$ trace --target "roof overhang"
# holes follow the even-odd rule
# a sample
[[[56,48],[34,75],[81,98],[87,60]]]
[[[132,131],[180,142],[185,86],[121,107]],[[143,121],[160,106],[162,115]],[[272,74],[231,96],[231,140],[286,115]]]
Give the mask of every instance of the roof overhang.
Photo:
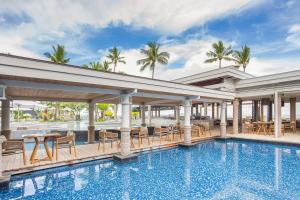
[[[118,103],[120,95],[134,91],[131,95],[133,99],[133,103],[143,103],[152,102],[158,100],[167,100],[172,103],[178,103],[187,98],[196,96],[206,98],[220,100],[230,100],[234,98],[234,93],[209,89],[173,82],[115,73],[109,72],[99,72],[94,70],[86,69],[78,66],[58,64],[46,61],[26,58],[22,57],[0,54],[0,84],[5,85],[7,97],[12,99],[35,100],[70,101],[81,101],[86,102],[95,101],[102,101],[112,103]]]

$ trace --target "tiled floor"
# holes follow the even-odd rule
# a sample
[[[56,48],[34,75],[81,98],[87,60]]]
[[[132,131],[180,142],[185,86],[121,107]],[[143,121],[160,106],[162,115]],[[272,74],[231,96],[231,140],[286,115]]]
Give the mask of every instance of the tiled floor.
[[[103,149],[102,143],[98,151],[98,143],[93,144],[85,144],[76,146],[77,150],[77,155],[75,159],[74,152],[71,156],[68,148],[59,149],[59,154],[57,162],[55,157],[50,161],[40,161],[33,164],[30,163],[29,159],[32,151],[26,151],[27,162],[25,166],[23,163],[23,159],[22,154],[16,154],[7,156],[3,156],[3,173],[10,173],[14,174],[26,172],[58,166],[66,165],[92,160],[111,157],[114,154],[120,151],[116,143],[113,144],[113,147],[111,147],[110,143],[107,143],[104,151]],[[148,141],[145,139],[143,140],[143,144],[139,147],[137,139],[134,142],[134,148],[132,145],[131,149],[133,152],[144,151],[154,149],[165,148],[175,146],[183,141],[183,137],[181,140],[177,134],[174,139],[172,137],[167,140],[164,139],[160,145],[159,138],[150,139],[150,145],[148,145]],[[217,130],[213,130],[211,135],[196,137],[198,136],[193,136],[191,140],[196,141],[211,138],[219,135],[219,131]],[[46,154],[45,149],[38,150],[38,158],[44,158]]]

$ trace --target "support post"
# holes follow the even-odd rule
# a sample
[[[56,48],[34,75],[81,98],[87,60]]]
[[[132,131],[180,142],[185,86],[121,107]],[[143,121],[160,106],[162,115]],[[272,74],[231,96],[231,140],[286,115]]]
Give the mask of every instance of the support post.
[[[274,121],[275,137],[277,138],[281,136],[281,98],[280,94],[276,91],[274,95]]]
[[[184,110],[184,144],[191,144],[191,124],[190,120],[191,116],[191,110],[192,104],[191,100],[186,100],[183,102]]]
[[[144,102],[141,106],[141,126],[146,126],[145,117],[145,106]]]
[[[214,122],[215,114],[215,103],[213,103],[211,104],[212,110],[212,119]]]
[[[151,124],[151,120],[152,114],[151,109],[151,105],[148,105],[148,114],[147,112],[148,116],[147,121],[147,126],[150,126]]]
[[[268,106],[267,120],[268,121],[272,121],[272,117],[273,113],[272,115],[273,110],[272,112],[273,108],[272,107],[272,102],[270,99]]]
[[[115,104],[114,107],[114,120],[118,120],[118,115],[117,117],[118,109],[118,104]]]
[[[180,125],[180,106],[178,105],[179,106],[175,106],[175,110],[176,112],[175,111],[176,124],[179,125]]]
[[[219,106],[220,108],[219,103],[217,103],[217,117],[215,118],[220,119],[219,110]]]
[[[0,136],[0,153],[1,151],[0,156],[0,181],[2,177],[3,166],[2,155],[2,145],[4,141],[5,143],[6,139],[6,138],[2,136]]]
[[[238,133],[242,133],[243,124],[242,113],[242,100],[239,100],[239,104],[238,115]]]
[[[204,103],[204,116],[207,116],[207,105],[208,107],[207,103]]]
[[[296,122],[296,98],[290,98],[290,121],[292,122]]]
[[[1,134],[5,136],[8,139],[10,139],[11,134],[10,123],[10,101],[8,100],[3,100],[2,103],[2,107],[1,111],[2,109],[1,124]]]
[[[239,101],[238,99],[234,99],[233,102],[233,134],[238,134],[239,132]]]
[[[95,128],[94,124],[95,118],[95,103],[90,102],[89,105],[89,117],[88,134],[88,142],[89,144],[94,143],[95,139]]]
[[[158,107],[158,116],[160,119],[160,107]]]
[[[196,116],[200,115],[199,114],[199,105],[197,104],[195,105],[196,111]]]
[[[122,96],[121,97],[122,110],[122,114],[121,133],[121,155],[124,156],[128,156],[130,153],[130,113],[131,99],[130,95],[127,94]]]
[[[221,137],[226,137],[226,124],[227,126],[226,119],[226,110],[227,104],[226,102],[222,102],[221,105],[221,116],[220,129],[220,133]]]

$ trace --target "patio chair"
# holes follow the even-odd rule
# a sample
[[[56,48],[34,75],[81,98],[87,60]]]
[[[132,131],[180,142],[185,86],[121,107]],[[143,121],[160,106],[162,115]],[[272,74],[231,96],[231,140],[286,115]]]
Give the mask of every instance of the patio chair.
[[[59,137],[54,140],[55,145],[56,157],[56,162],[58,159],[58,149],[61,148],[65,147],[69,147],[69,151],[71,155],[72,153],[72,147],[74,151],[74,155],[76,159],[76,151],[75,140],[75,136],[74,132],[70,132],[72,131],[68,132],[66,136]],[[54,150],[53,148],[52,152],[52,156],[53,156]]]
[[[290,130],[294,133],[296,133],[296,122],[295,121],[291,121],[290,124]]]
[[[21,153],[22,153],[23,158],[23,162],[25,166],[26,164],[26,156],[24,140],[22,139],[11,139],[7,140],[6,137],[2,135],[5,139],[3,140],[5,140],[2,145],[2,155],[5,156]]]
[[[275,131],[275,125],[273,124],[271,124],[269,128],[269,131],[268,132],[273,135]],[[281,124],[281,132],[283,136],[285,133],[285,128],[284,124]]]
[[[169,133],[168,134],[168,130],[167,128],[163,128],[159,127],[161,128],[155,128],[154,131],[152,139],[152,143],[153,141],[155,136],[159,136],[160,144],[161,144],[162,139],[165,135],[165,138],[167,138]]]
[[[204,134],[205,136],[207,131],[211,137],[211,134],[212,136],[210,127],[209,123],[204,123],[200,126],[202,127],[202,130]]]
[[[192,135],[196,134],[199,138],[200,137],[200,133],[203,133],[201,126],[193,125],[192,124],[191,133]]]
[[[251,122],[247,121],[246,120],[245,125],[248,135],[250,132],[250,130],[253,135],[255,128],[253,124]]]
[[[140,147],[140,146],[142,143],[143,138],[147,138],[148,140],[148,145],[150,145],[150,140],[148,132],[148,128],[146,127],[142,127],[138,129],[140,130],[139,131],[137,135],[139,147]]]
[[[184,128],[183,127],[179,125],[175,125],[174,127],[173,125],[173,131],[172,129],[173,135],[174,138],[174,135],[178,135],[179,137],[179,139],[181,139],[183,134],[184,134]]]
[[[100,150],[100,145],[102,141],[103,145],[103,151],[105,151],[105,144],[108,140],[111,144],[111,149],[113,146],[113,142],[116,142],[118,147],[119,147],[120,143],[119,140],[118,133],[108,132],[99,131],[99,139],[98,150]]]

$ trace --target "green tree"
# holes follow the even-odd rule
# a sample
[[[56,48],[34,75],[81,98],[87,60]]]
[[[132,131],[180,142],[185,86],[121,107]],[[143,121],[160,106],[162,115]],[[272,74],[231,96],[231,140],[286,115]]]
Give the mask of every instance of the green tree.
[[[64,46],[62,45],[57,44],[57,46],[52,46],[53,52],[51,55],[49,52],[44,53],[44,55],[50,59],[52,61],[56,63],[66,64],[67,63],[70,61],[70,58],[66,58],[66,52]]]
[[[66,107],[70,108],[72,113],[75,117],[76,120],[81,120],[81,116],[80,115],[81,111],[88,108],[88,104],[84,103],[79,103],[71,102],[67,102],[69,103],[64,103],[63,106]]]
[[[109,54],[106,57],[109,59],[110,63],[114,65],[114,69],[113,72],[115,72],[117,64],[120,63],[126,64],[125,60],[123,59],[126,57],[123,57],[119,54],[121,54],[121,50],[120,52],[116,47],[113,47],[113,48],[109,50]]]
[[[245,45],[246,46],[243,46],[241,51],[234,51],[233,54],[233,60],[237,65],[239,67],[243,66],[243,70],[245,73],[245,70],[250,61],[250,48]]]
[[[89,68],[94,70],[99,71],[102,69],[102,66],[100,62],[90,62],[87,66],[86,64],[82,66],[85,68]]]
[[[212,51],[207,52],[206,54],[208,58],[209,59],[205,60],[205,63],[210,63],[217,62],[218,60],[219,64],[219,68],[221,68],[221,64],[223,59],[226,60],[230,61],[234,60],[230,57],[233,51],[232,52],[231,46],[227,47],[225,47],[222,41],[218,41],[218,43],[213,43],[212,47]]]
[[[97,103],[96,105],[98,109],[99,109],[101,113],[101,117],[104,118],[105,114],[105,110],[106,112],[109,108],[109,104],[103,103]]]
[[[110,69],[109,62],[108,62],[105,60],[102,65],[101,67],[101,71],[110,71]]]
[[[140,71],[144,71],[148,66],[152,72],[152,79],[154,78],[154,74],[156,62],[157,62],[164,65],[168,64],[168,60],[170,56],[168,52],[161,52],[159,51],[160,45],[155,42],[149,42],[147,45],[147,49],[141,49],[140,52],[146,57],[137,61],[137,65],[142,65],[140,69]]]

